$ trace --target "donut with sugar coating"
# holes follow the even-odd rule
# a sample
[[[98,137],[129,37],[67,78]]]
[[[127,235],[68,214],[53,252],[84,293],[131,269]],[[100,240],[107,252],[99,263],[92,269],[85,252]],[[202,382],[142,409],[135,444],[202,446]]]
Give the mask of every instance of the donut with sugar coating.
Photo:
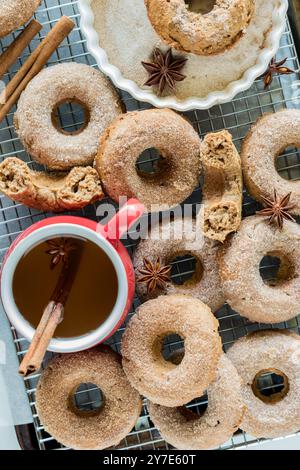
[[[118,444],[133,428],[141,412],[142,403],[139,394],[130,385],[122,369],[120,356],[107,347],[103,346],[74,354],[64,354],[55,356],[43,372],[37,387],[36,398],[36,404],[39,416],[47,432],[51,434],[56,440],[67,446],[77,450],[102,449]],[[73,395],[81,383],[92,383],[99,387],[104,396],[102,408],[90,412],[80,411],[74,406]]]

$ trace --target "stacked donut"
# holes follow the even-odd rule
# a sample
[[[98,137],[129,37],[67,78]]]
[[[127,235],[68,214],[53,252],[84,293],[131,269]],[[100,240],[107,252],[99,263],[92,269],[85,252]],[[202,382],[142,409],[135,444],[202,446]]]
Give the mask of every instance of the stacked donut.
[[[187,296],[177,294],[150,300],[142,305],[129,323],[122,341],[122,359],[108,348],[102,347],[81,353],[55,356],[43,373],[37,389],[37,410],[46,430],[62,443],[75,449],[102,449],[119,443],[129,432],[135,424],[141,411],[141,394],[149,399],[147,404],[151,419],[168,443],[180,449],[212,449],[227,441],[239,428],[256,437],[275,437],[295,432],[300,427],[299,394],[300,368],[300,337],[288,331],[265,331],[254,333],[237,341],[226,355],[222,352],[221,339],[217,331],[218,323],[209,308],[200,300]],[[81,411],[74,406],[73,395],[80,383],[92,383],[99,387],[104,395],[102,408],[89,412]],[[273,373],[283,378],[283,389],[269,396],[263,394],[258,386],[259,376]],[[166,360],[162,353],[162,340],[171,333],[177,333],[184,340],[184,349],[175,350]],[[188,403],[203,395],[206,390],[208,405],[204,413],[198,415]]]
[[[122,343],[123,366],[130,383],[142,394],[148,398],[148,406],[150,417],[165,439],[176,447],[184,449],[202,449],[215,447],[228,440],[238,428],[243,416],[244,408],[240,393],[241,383],[238,373],[226,356],[222,353],[221,339],[218,333],[218,323],[208,306],[198,299],[188,296],[175,294],[151,300],[142,305],[129,323],[124,335]],[[162,346],[164,338],[172,333],[178,334],[184,342],[184,349],[172,355],[166,360],[162,354]],[[208,395],[208,407],[203,416],[199,416],[184,405],[203,395],[206,390]]]
[[[133,261],[137,276],[137,293],[144,302],[129,322],[122,340],[121,357],[106,348],[55,358],[43,374],[37,391],[37,408],[46,430],[63,443],[74,448],[103,448],[117,444],[134,426],[141,409],[141,395],[146,397],[150,418],[166,441],[179,449],[208,449],[218,447],[229,439],[239,428],[255,437],[276,437],[296,432],[300,427],[300,336],[288,331],[272,330],[253,333],[240,339],[224,354],[218,330],[218,322],[213,314],[226,301],[242,315],[253,321],[275,324],[293,318],[298,314],[299,290],[300,228],[291,220],[285,221],[282,228],[274,226],[258,215],[248,217],[240,223],[241,197],[241,176],[238,155],[229,134],[224,131],[208,135],[200,145],[201,159],[205,174],[210,179],[204,183],[204,211],[196,217],[176,218],[152,225],[146,238],[137,246]],[[181,152],[190,141],[194,161],[193,172],[186,174],[189,182],[197,165],[199,143],[188,123],[171,111],[153,110],[119,116],[102,135],[95,166],[103,177],[104,186],[116,200],[127,183],[126,191],[136,190],[148,207],[156,196],[153,181],[144,189],[134,171],[133,165],[139,152],[150,144],[164,148],[166,136],[161,124],[168,121],[168,131],[182,132]],[[247,137],[242,150],[243,169],[249,191],[258,199],[271,198],[271,193],[261,191],[267,186],[262,180],[268,177],[268,189],[274,187],[282,194],[278,181],[285,185],[285,190],[293,189],[293,213],[297,214],[299,201],[296,184],[280,181],[275,171],[270,185],[270,172],[252,162],[264,155],[267,167],[286,146],[297,141],[300,124],[300,113],[296,111],[283,111],[259,121]],[[158,270],[166,268],[173,260],[188,253],[196,259],[195,275],[183,285],[175,285],[169,277],[149,291],[144,273],[159,260]],[[104,393],[104,403],[101,409],[88,415],[75,409],[71,398],[79,382],[95,383]],[[276,285],[264,282],[259,273],[260,260],[267,254],[277,255],[282,261]],[[290,136],[281,137],[275,146],[274,139],[262,140],[260,133],[267,134],[264,119],[281,128],[290,124]],[[261,387],[263,377],[273,375],[281,380],[281,386],[268,395]],[[181,348],[172,352],[168,358],[164,354],[164,340],[171,335],[179,335]],[[198,415],[189,403],[207,393],[208,408]],[[169,196],[175,202],[175,188],[172,174],[169,182],[158,197],[161,201]],[[215,196],[212,190],[214,184],[227,188]],[[154,136],[150,126],[155,122],[159,123]],[[119,155],[129,164],[126,168],[120,164]],[[134,147],[126,135],[134,135]],[[122,183],[115,177],[118,172],[123,175]],[[227,208],[225,221],[221,216]],[[150,125],[143,128],[142,120]],[[180,165],[175,156],[174,166]]]
[[[122,367],[120,357],[104,346],[73,355],[59,355],[53,359],[43,373],[37,389],[37,410],[46,430],[60,442],[75,449],[102,449],[119,443],[133,427],[141,411],[140,393],[148,398],[150,417],[166,439],[176,447],[194,449],[215,447],[230,438],[238,428],[244,413],[244,406],[241,396],[241,380],[234,366],[222,351],[221,339],[218,333],[218,323],[211,311],[203,302],[193,297],[175,294],[151,300],[142,305],[129,323],[122,341]],[[92,383],[99,387],[104,395],[102,408],[89,412],[80,411],[74,406],[73,395],[80,383]],[[162,355],[163,338],[172,332],[179,334],[184,341],[184,350],[178,351],[167,360]],[[209,404],[204,415],[199,417],[183,405],[203,394],[207,389]]]

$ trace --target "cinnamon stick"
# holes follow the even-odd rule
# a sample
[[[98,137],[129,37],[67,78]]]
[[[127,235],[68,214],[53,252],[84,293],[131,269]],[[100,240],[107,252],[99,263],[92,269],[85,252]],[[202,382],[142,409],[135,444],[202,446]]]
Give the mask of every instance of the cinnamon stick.
[[[14,40],[0,57],[0,79],[17,60],[26,47],[30,44],[31,40],[37,35],[42,28],[42,25],[37,21],[33,19],[26,27],[16,39]]]
[[[39,55],[43,46],[43,42],[42,41],[28,58],[23,65],[6,86],[0,95],[0,104],[5,105],[8,101],[9,97],[13,94],[28,72]],[[3,106],[0,109],[1,113]],[[15,104],[14,102],[11,107]],[[8,112],[10,108],[6,111]]]
[[[54,302],[50,302],[45,309],[30,346],[19,368],[19,374],[25,377],[35,372],[40,366],[43,360],[45,353],[57,327],[63,318],[63,308],[62,304],[57,304]]]
[[[3,91],[0,96],[0,102],[5,103],[0,109],[0,123],[16,102],[28,84],[43,68],[51,56],[64,39],[65,39],[75,26],[74,22],[70,18],[63,16],[56,24],[23,65]]]
[[[25,377],[35,372],[40,368],[50,342],[59,324],[63,321],[64,307],[67,301],[78,270],[82,253],[82,248],[80,245],[77,250],[70,253],[68,262],[64,263],[57,283],[51,297],[51,299],[45,309],[30,346],[19,367],[19,374]]]

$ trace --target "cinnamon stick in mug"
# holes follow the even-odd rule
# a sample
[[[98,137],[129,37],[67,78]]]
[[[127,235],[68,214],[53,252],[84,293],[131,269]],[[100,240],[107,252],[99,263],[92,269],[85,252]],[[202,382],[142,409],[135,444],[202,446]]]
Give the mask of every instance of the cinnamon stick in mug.
[[[82,248],[79,244],[78,247],[69,253],[67,261],[63,263],[62,269],[58,281],[52,294],[49,302],[44,311],[29,348],[21,363],[18,373],[24,377],[36,372],[40,368],[50,342],[52,339],[59,324],[63,321],[64,307],[67,301],[73,284],[78,270],[82,254]]]

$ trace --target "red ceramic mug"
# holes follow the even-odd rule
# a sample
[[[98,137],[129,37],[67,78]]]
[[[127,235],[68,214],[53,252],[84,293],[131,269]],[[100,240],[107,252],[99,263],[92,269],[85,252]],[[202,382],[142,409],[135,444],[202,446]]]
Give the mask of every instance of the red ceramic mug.
[[[13,278],[15,270],[22,256],[36,245],[48,239],[59,236],[70,236],[81,237],[96,243],[108,255],[116,270],[118,281],[118,292],[115,306],[105,322],[95,330],[85,335],[74,338],[53,338],[48,348],[50,351],[66,353],[79,351],[90,348],[108,339],[121,325],[125,319],[132,304],[135,288],[135,277],[131,260],[123,244],[119,241],[121,237],[144,212],[144,207],[136,200],[130,199],[105,226],[84,218],[69,216],[61,216],[45,219],[31,226],[18,237],[8,250],[3,265],[1,275],[1,295],[4,308],[11,323],[21,335],[29,341],[32,340],[35,330],[19,311],[13,298]]]

